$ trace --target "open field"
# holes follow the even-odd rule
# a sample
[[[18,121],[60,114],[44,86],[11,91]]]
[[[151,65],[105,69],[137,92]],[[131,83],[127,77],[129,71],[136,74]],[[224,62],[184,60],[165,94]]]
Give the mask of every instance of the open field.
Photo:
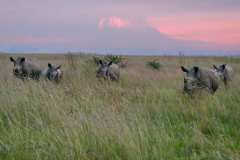
[[[179,57],[127,57],[128,63],[126,68],[121,69],[121,77],[119,83],[113,82],[106,82],[97,80],[95,74],[97,67],[92,61],[91,56],[73,56],[41,55],[29,56],[35,61],[39,61],[42,66],[47,66],[47,61],[56,64],[61,64],[64,73],[62,82],[58,85],[45,81],[28,81],[24,82],[12,76],[12,65],[6,55],[0,55],[0,160],[41,160],[45,159],[54,160],[62,159],[67,160],[77,159],[86,160],[113,160],[117,159],[132,160],[216,160],[240,160],[240,59],[236,58],[197,57],[193,58]],[[181,65],[189,66],[196,65],[209,68],[214,64],[220,64],[225,63],[232,65],[235,72],[235,77],[229,89],[222,87],[213,96],[204,91],[192,98],[182,93],[183,74],[180,69]],[[146,67],[146,62],[153,59],[159,59],[161,66],[159,72]]]

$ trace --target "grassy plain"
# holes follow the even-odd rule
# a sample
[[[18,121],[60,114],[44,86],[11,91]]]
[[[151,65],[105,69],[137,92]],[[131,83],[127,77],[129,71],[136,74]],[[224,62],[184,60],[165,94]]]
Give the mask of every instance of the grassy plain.
[[[97,67],[93,62],[91,56],[37,55],[30,55],[26,56],[38,62],[43,66],[47,66],[48,61],[54,64],[61,64],[64,74],[62,82],[58,85],[43,80],[39,82],[31,81],[22,81],[13,77],[12,72],[12,66],[7,55],[0,55],[0,160],[61,160],[71,160],[75,159],[88,160],[215,160],[240,160],[240,58],[213,57],[126,57],[128,62],[126,68],[121,69],[121,77],[119,83],[96,80],[95,73]],[[214,64],[220,64],[224,62],[233,66],[235,73],[234,80],[228,89],[221,87],[214,96],[204,92],[193,97],[192,98],[182,93],[183,74],[179,67],[183,65],[188,66],[196,65],[209,68]],[[145,64],[152,59],[158,59],[162,67],[158,70],[153,70]]]

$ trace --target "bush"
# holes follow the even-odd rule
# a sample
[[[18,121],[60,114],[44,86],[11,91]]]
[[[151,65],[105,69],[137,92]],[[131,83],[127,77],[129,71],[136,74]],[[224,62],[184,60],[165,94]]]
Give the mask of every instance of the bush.
[[[153,69],[159,70],[161,66],[160,62],[157,61],[157,60],[154,60],[147,62],[147,66],[148,66]]]
[[[102,59],[100,57],[94,56],[93,57],[93,62],[97,65],[99,65],[100,62],[98,62]]]
[[[93,62],[97,65],[99,65],[99,61],[101,60],[105,62],[107,62],[107,63],[112,61],[113,63],[118,64],[121,66],[125,67],[126,66],[126,62],[122,61],[125,59],[121,56],[113,55],[107,55],[102,58],[97,56],[95,56],[91,57],[93,58]]]
[[[113,63],[118,64],[123,60],[123,57],[122,56],[114,55],[107,55],[104,57],[104,61],[105,60],[108,62],[112,61]]]

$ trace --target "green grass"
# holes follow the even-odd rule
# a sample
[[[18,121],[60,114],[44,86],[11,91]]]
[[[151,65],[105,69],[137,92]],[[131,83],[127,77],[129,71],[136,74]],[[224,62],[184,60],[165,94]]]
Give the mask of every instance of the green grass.
[[[37,82],[31,81],[22,82],[11,75],[11,65],[6,57],[1,59],[0,96],[0,159],[9,160],[40,160],[44,159],[55,160],[64,159],[69,160],[73,159],[90,160],[134,160],[138,159],[144,160],[240,160],[240,96],[240,88],[238,84],[240,69],[239,60],[231,60],[236,75],[229,89],[220,88],[213,96],[204,91],[192,98],[181,93],[183,75],[179,68],[179,58],[160,57],[162,68],[158,73],[148,69],[145,65],[152,57],[138,57],[128,58],[129,66],[121,71],[120,83],[99,81],[95,76],[96,66],[89,62],[90,56],[74,57],[71,63],[64,57],[50,57],[39,56],[37,59],[45,66],[48,58],[54,64],[63,64],[64,78],[62,82],[57,85],[44,81]],[[207,67],[214,63],[222,63],[229,59],[205,58],[204,62],[202,58],[186,58],[183,62],[189,66],[195,64]]]

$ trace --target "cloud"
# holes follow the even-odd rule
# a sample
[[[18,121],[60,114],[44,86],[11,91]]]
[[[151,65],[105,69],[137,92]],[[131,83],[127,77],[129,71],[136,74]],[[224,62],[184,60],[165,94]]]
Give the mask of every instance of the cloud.
[[[205,42],[219,44],[223,44],[227,46],[236,45],[240,45],[240,22],[235,22],[237,20],[224,17],[215,17],[217,16],[211,17],[210,15],[206,16],[197,16],[181,15],[177,17],[160,18],[152,17],[147,20],[147,24],[159,32],[173,38],[185,40],[192,40]]]
[[[131,24],[129,20],[126,20],[122,18],[113,16],[114,17],[104,18],[100,18],[98,25],[99,28],[101,29],[106,28],[106,27],[119,29],[128,28],[132,25]]]
[[[22,3],[23,0],[1,0],[0,13],[0,20],[1,24],[0,29],[0,50],[2,50],[1,46],[6,46],[10,48],[24,47],[24,49],[31,48],[50,49],[59,48],[80,50],[84,48],[89,49],[107,49],[109,48],[119,50],[126,49],[141,49],[145,51],[150,49],[161,50],[169,50],[173,49],[178,50],[190,49],[201,50],[209,50],[209,46],[213,46],[215,50],[220,50],[224,49],[229,50],[239,50],[240,42],[240,0],[206,0],[202,1],[196,0],[171,0],[171,4],[163,0],[123,0],[119,1],[113,0],[91,0],[87,1],[79,0],[72,0],[68,1],[64,0],[44,0],[40,1],[34,0],[26,0]]]

